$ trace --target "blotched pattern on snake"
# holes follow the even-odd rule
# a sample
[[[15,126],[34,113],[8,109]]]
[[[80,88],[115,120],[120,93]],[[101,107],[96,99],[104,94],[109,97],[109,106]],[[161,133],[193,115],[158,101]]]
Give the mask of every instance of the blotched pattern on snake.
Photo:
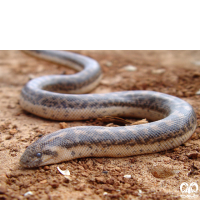
[[[40,77],[29,81],[22,90],[20,101],[21,107],[25,110],[38,116],[49,119],[63,121],[83,120],[107,116],[118,116],[123,117],[146,118],[153,122],[136,126],[113,127],[87,126],[82,126],[64,129],[58,131],[44,136],[27,147],[20,160],[20,164],[24,167],[36,167],[60,162],[83,157],[121,157],[141,154],[158,152],[170,149],[180,145],[189,139],[195,130],[196,126],[196,115],[191,105],[183,100],[173,96],[157,92],[149,91],[131,91],[117,92],[105,94],[83,94],[89,92],[97,86],[100,81],[102,76],[101,69],[97,61],[82,55],[69,52],[55,51],[28,51],[27,53],[37,57],[68,66],[78,71],[78,73],[71,75],[52,75]]]

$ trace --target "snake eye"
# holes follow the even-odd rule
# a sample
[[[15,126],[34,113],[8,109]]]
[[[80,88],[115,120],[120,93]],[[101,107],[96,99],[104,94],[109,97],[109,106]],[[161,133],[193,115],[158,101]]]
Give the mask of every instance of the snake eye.
[[[37,153],[36,156],[37,158],[41,158],[42,157],[42,153],[38,152],[40,153]]]

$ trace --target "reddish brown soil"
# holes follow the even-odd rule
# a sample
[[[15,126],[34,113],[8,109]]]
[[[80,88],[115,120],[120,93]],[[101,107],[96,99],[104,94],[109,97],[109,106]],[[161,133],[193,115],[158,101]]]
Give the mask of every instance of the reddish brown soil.
[[[0,51],[0,58],[0,164],[0,199],[47,199],[51,200],[62,199],[177,199],[181,198],[180,185],[184,182],[190,183],[195,182],[200,186],[200,95],[195,95],[200,88],[200,51],[75,51],[81,54],[89,56],[97,60],[102,67],[104,74],[103,80],[94,93],[105,93],[113,91],[134,90],[153,90],[177,96],[187,101],[193,106],[198,118],[198,126],[191,139],[184,144],[172,150],[159,153],[122,158],[85,158],[30,170],[22,169],[19,165],[19,158],[27,146],[41,136],[60,129],[59,122],[46,120],[30,114],[22,110],[19,104],[19,98],[21,89],[28,81],[31,78],[49,74],[60,74],[64,72],[69,75],[75,71],[54,64],[32,58],[19,51]],[[71,127],[79,125],[95,125],[99,123],[95,120],[83,122],[67,122],[67,126]],[[71,173],[71,180],[67,179],[56,170],[58,166],[63,170],[68,169]],[[122,68],[127,65],[132,65],[137,67],[137,71],[127,71]],[[197,196],[192,199],[200,199],[200,188],[196,194]],[[23,196],[31,190],[32,195]],[[131,178],[124,178],[124,175],[131,175]],[[161,74],[157,69],[165,69]]]

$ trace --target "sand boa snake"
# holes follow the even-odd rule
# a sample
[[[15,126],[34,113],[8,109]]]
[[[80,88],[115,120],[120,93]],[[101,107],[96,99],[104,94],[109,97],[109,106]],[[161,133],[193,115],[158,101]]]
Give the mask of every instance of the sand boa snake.
[[[20,164],[24,167],[36,167],[60,162],[83,157],[121,157],[149,153],[157,152],[173,148],[180,145],[189,139],[195,130],[196,126],[196,115],[191,105],[179,98],[158,92],[148,91],[131,91],[117,92],[105,94],[79,94],[88,92],[95,88],[98,84],[101,78],[101,69],[96,61],[88,57],[73,53],[57,51],[32,51],[28,54],[64,65],[70,66],[80,72],[73,75],[52,75],[36,78],[28,82],[21,92],[20,104],[23,109],[29,112],[44,118],[63,121],[76,120],[84,120],[108,115],[115,116],[142,118],[146,118],[153,122],[146,124],[132,126],[118,127],[82,126],[64,129],[58,131],[44,136],[26,148],[20,160]]]

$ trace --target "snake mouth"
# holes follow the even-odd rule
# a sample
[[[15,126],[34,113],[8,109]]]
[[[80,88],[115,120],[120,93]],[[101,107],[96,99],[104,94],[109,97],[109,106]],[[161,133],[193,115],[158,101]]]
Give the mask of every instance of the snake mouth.
[[[27,156],[23,155],[22,155],[20,159],[20,162],[19,162],[22,167],[25,168],[34,168],[47,165],[54,163],[54,159],[50,156],[45,156],[45,158],[40,158],[40,159],[36,157],[28,159],[27,160]]]
[[[24,168],[34,168],[39,166],[37,161],[37,163],[30,162],[32,163],[29,162],[28,164],[28,162],[26,163],[20,161],[20,165]]]

